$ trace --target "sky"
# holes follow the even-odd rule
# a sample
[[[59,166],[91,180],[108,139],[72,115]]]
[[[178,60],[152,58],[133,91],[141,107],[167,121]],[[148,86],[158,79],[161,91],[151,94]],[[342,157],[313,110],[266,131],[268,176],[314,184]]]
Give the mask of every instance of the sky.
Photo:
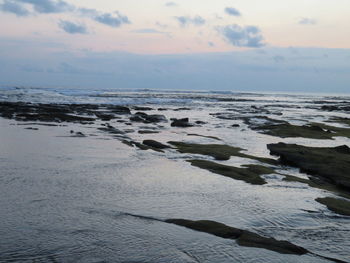
[[[350,0],[159,0],[30,0],[0,0],[0,85],[105,88],[142,88],[218,90],[350,93]]]

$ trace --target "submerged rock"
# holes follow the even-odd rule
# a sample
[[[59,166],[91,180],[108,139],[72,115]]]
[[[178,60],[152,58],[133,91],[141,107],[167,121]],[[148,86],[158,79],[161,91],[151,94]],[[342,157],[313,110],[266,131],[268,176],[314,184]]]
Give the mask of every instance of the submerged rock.
[[[303,255],[309,252],[308,250],[299,246],[293,244],[287,241],[282,241],[269,237],[265,237],[249,231],[236,228],[228,226],[224,224],[213,221],[205,220],[194,221],[190,220],[182,219],[169,219],[165,221],[165,222],[174,224],[198,231],[203,232],[217,236],[222,238],[229,239],[237,240],[237,243],[242,246],[262,248],[274,251],[279,253],[288,254]]]
[[[191,164],[193,166],[200,168],[205,169],[213,173],[219,174],[237,180],[242,180],[248,183],[258,185],[262,185],[267,183],[260,175],[267,174],[271,174],[276,172],[272,169],[264,166],[256,165],[243,165],[244,168],[240,168],[232,166],[225,165],[205,160],[188,160]]]
[[[331,122],[335,123],[346,124],[344,125],[350,126],[350,118],[337,117],[333,117],[331,118],[326,122]]]
[[[271,154],[280,156],[280,160],[282,163],[297,167],[302,171],[324,179],[337,186],[350,191],[350,151],[349,147],[345,145],[332,148],[328,147],[310,147],[293,144],[277,143],[279,144],[268,144],[267,147],[270,150]]]
[[[145,140],[144,139],[143,144],[148,146],[151,147],[158,149],[163,149],[170,148],[170,146],[168,146],[159,142],[158,142],[154,140]]]
[[[102,127],[98,128],[99,130],[107,132],[111,134],[118,135],[124,134],[126,133],[116,128],[111,126],[106,126],[108,127]]]
[[[159,133],[159,131],[151,130],[139,130],[138,133],[141,134],[154,134]]]
[[[130,120],[135,122],[150,123],[168,122],[168,121],[164,115],[156,114],[149,115],[143,112],[136,112],[131,118],[130,116]]]
[[[173,141],[169,141],[168,143],[175,146],[180,153],[188,153],[206,155],[214,157],[217,160],[229,160],[231,156],[235,156],[239,157],[252,159],[260,161],[265,163],[272,164],[277,164],[277,161],[273,159],[258,157],[242,153],[240,152],[244,149],[240,148],[231,146],[223,144],[199,144],[180,142]]]
[[[107,109],[108,109],[112,112],[118,114],[131,114],[131,112],[129,108],[124,106],[114,105],[107,105]]]
[[[327,130],[325,130],[321,127],[317,125],[306,125],[300,126],[294,125],[287,123],[289,124],[268,125],[264,125],[257,128],[261,133],[265,134],[279,137],[283,138],[294,137],[299,137],[317,139],[332,139],[332,137],[336,135],[331,133]]]
[[[127,107],[108,105],[79,104],[48,104],[38,103],[12,102],[0,102],[0,116],[11,119],[15,119],[21,121],[30,121],[53,122],[70,122],[91,123],[97,119],[108,120],[115,118],[114,114],[129,113],[131,112]]]
[[[134,106],[133,108],[134,110],[143,111],[149,111],[154,110],[150,107],[138,106]]]
[[[140,149],[143,150],[153,150],[159,152],[163,152],[163,150],[158,148],[141,143],[131,140],[122,140],[122,144],[123,143],[127,145],[132,147],[135,146]]]
[[[217,140],[219,140],[220,142],[221,139],[215,136],[209,136],[197,134],[191,133],[187,134],[189,136],[196,136],[206,138]]]
[[[190,123],[189,122],[189,118],[185,118],[179,119],[173,118],[172,121],[171,126],[174,127],[191,127],[194,125]]]
[[[338,214],[343,215],[350,216],[350,201],[343,199],[334,198],[330,197],[326,197],[324,198],[317,198],[316,201],[322,204],[327,206],[328,209]]]

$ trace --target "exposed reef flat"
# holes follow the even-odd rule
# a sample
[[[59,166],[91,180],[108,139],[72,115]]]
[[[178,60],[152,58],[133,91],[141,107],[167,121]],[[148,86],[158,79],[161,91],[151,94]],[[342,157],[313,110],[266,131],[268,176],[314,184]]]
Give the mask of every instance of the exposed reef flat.
[[[174,224],[198,231],[203,232],[217,236],[222,238],[229,239],[237,240],[237,243],[242,246],[262,248],[285,254],[291,254],[302,255],[308,253],[307,250],[299,246],[293,244],[287,241],[283,241],[277,240],[273,238],[265,237],[249,231],[236,228],[228,226],[224,224],[213,221],[207,220],[203,220],[195,221],[183,219],[169,219],[164,221],[165,222]]]
[[[229,239],[236,240],[238,245],[248,247],[262,248],[284,254],[304,255],[308,253],[317,257],[335,262],[346,263],[346,262],[338,259],[319,255],[308,250],[300,246],[294,244],[288,241],[282,240],[278,240],[274,238],[270,237],[266,237],[247,230],[244,230],[229,226],[215,221],[207,220],[200,220],[196,221],[184,219],[166,219],[165,222],[178,225],[184,227],[197,231],[206,233],[220,237],[225,239]]]
[[[305,125],[294,125],[287,123],[281,123],[283,124],[262,125],[258,125],[251,128],[261,133],[282,138],[286,138],[297,137],[315,139],[332,139],[337,136],[350,137],[350,129],[346,128],[340,128],[319,123],[312,123]]]
[[[214,162],[203,160],[188,160],[191,164],[193,166],[208,170],[208,171],[238,180],[242,180],[248,183],[252,184],[261,185],[267,182],[259,175],[270,174],[275,173],[273,169],[260,165],[245,165],[241,168],[221,164]]]
[[[335,147],[309,147],[293,144],[277,143],[279,144],[268,144],[267,146],[271,153],[271,154],[279,156],[282,163],[294,166],[300,168],[302,171],[326,180],[350,192],[350,148],[346,145]]]
[[[326,198],[317,198],[316,201],[322,204],[327,206],[328,209],[338,214],[343,215],[350,216],[350,201],[343,199],[328,197],[324,197]]]
[[[253,159],[264,163],[271,164],[277,164],[276,160],[268,158],[259,157],[247,154],[246,154],[240,152],[244,150],[241,148],[223,144],[202,144],[190,143],[174,141],[169,141],[168,143],[176,147],[177,150],[181,153],[187,153],[205,155],[213,157],[216,160],[229,160],[231,156]]]

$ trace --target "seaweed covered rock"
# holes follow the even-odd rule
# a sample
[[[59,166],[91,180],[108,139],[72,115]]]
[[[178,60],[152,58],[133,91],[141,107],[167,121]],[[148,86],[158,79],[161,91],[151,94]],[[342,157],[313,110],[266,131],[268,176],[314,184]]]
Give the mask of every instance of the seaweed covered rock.
[[[299,246],[293,244],[287,241],[282,241],[269,237],[265,237],[249,231],[236,228],[228,226],[224,224],[213,221],[207,220],[203,220],[195,221],[183,219],[169,219],[165,221],[165,222],[174,224],[198,231],[203,232],[227,239],[232,239],[237,240],[237,243],[242,246],[262,248],[285,254],[289,254],[302,255],[308,253],[308,250]]]
[[[265,134],[279,137],[283,138],[294,137],[299,137],[317,139],[332,139],[332,137],[336,135],[332,133],[328,130],[324,129],[318,125],[304,125],[300,126],[294,125],[288,123],[288,124],[269,125],[265,125],[258,128],[261,132],[261,133]]]
[[[194,125],[190,123],[189,122],[189,118],[185,118],[179,119],[173,118],[172,121],[171,126],[174,127],[191,127]]]
[[[267,183],[260,175],[275,173],[273,169],[264,166],[258,165],[245,165],[244,168],[240,168],[232,166],[224,165],[214,162],[203,160],[188,160],[191,164],[193,166],[204,169],[208,170],[208,171],[238,180],[242,180],[248,183],[258,185],[262,185]]]
[[[267,147],[270,151],[271,154],[279,156],[282,163],[297,167],[302,171],[326,180],[331,183],[350,191],[350,148],[346,145],[330,148],[332,147],[310,147],[293,144],[278,143],[276,144],[268,144]]]
[[[350,201],[343,199],[334,198],[330,197],[326,197],[324,198],[317,198],[316,201],[322,204],[327,206],[328,209],[338,214],[343,215],[350,216]]]
[[[145,140],[144,139],[143,144],[148,146],[151,147],[158,149],[163,149],[170,148],[170,146],[166,145],[154,140]]]
[[[146,124],[149,123],[153,123],[166,122],[168,121],[164,115],[157,114],[153,114],[149,115],[143,112],[136,112],[131,118],[130,116],[130,120],[136,122],[141,122]]]
[[[242,153],[243,149],[241,148],[223,144],[199,144],[182,142],[172,141],[167,142],[175,147],[181,153],[188,153],[206,155],[211,156],[217,160],[229,160],[231,156],[235,156],[239,157],[252,159],[260,161],[265,163],[272,164],[276,164],[276,161],[274,159],[259,157]]]

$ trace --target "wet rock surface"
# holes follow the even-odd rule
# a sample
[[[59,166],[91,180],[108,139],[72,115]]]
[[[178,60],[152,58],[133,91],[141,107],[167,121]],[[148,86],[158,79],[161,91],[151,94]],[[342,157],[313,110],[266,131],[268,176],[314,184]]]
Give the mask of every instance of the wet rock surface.
[[[350,201],[343,199],[328,197],[324,197],[326,198],[317,198],[316,201],[322,204],[327,206],[328,209],[336,213],[341,215],[350,216]]]
[[[266,181],[260,176],[266,174],[270,174],[275,173],[273,169],[264,166],[256,165],[245,165],[241,168],[221,164],[214,162],[203,160],[188,160],[192,166],[198,167],[209,171],[213,173],[219,174],[237,180],[242,180],[248,183],[257,185],[261,185],[266,184]]]
[[[183,118],[179,119],[173,118],[174,119],[170,119],[172,120],[171,125],[173,127],[181,127],[185,128],[187,127],[191,127],[194,125],[189,122],[189,118]]]
[[[145,140],[144,139],[143,144],[153,148],[160,149],[166,149],[171,147],[167,145],[166,145],[154,140]]]
[[[332,147],[309,147],[293,144],[277,143],[279,144],[268,144],[267,146],[272,155],[279,155],[281,163],[282,163],[298,167],[302,171],[318,177],[320,177],[350,192],[350,148],[346,145],[330,148]]]
[[[299,246],[293,244],[287,241],[282,241],[274,239],[275,238],[264,237],[252,232],[228,226],[224,224],[213,221],[207,220],[202,220],[196,221],[181,219],[169,219],[165,221],[165,222],[174,224],[198,231],[203,232],[227,239],[232,239],[237,240],[237,243],[242,246],[262,248],[278,252],[278,253],[302,255],[308,253],[307,250]]]
[[[180,142],[172,141],[167,142],[176,147],[180,153],[188,153],[206,155],[213,157],[216,160],[229,160],[231,156],[235,156],[239,157],[252,159],[260,161],[269,164],[278,164],[274,159],[259,157],[242,153],[243,149],[236,147],[228,145],[222,144],[199,144]]]
[[[143,112],[136,112],[131,118],[130,116],[130,120],[136,122],[141,122],[146,124],[148,123],[152,123],[167,122],[167,120],[165,116],[164,115],[156,114],[149,115]]]

